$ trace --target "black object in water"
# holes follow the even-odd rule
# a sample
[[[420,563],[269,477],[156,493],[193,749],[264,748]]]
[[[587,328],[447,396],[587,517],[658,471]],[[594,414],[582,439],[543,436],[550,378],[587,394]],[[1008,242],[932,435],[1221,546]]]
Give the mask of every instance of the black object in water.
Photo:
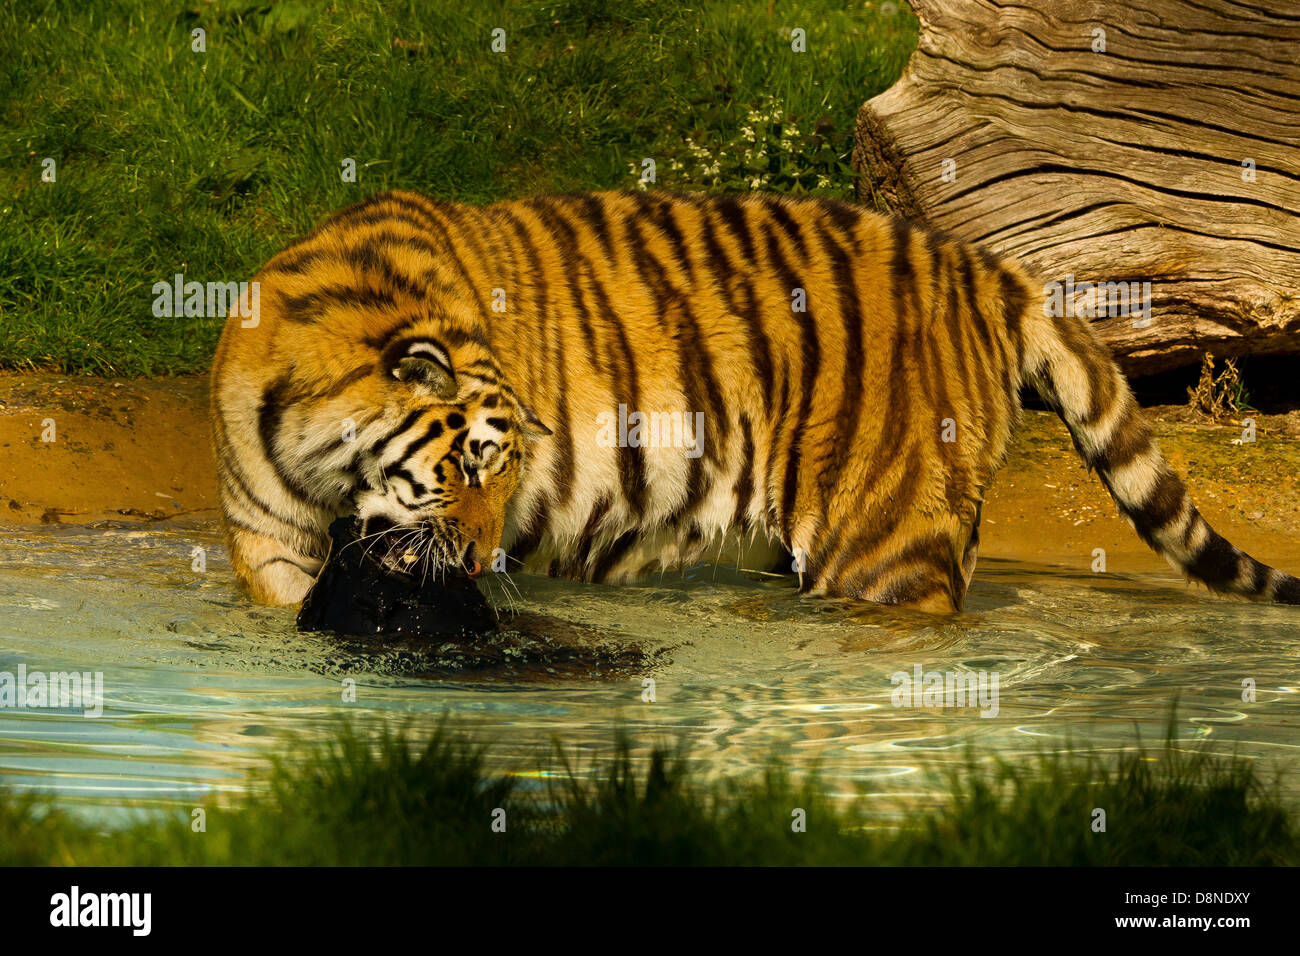
[[[352,516],[337,519],[328,530],[332,540],[330,554],[302,606],[296,622],[301,631],[325,630],[356,636],[460,637],[481,634],[495,629],[495,616],[470,577],[461,569],[448,569],[429,574],[427,580],[415,574],[387,571],[370,551],[379,550],[359,541],[358,522]]]

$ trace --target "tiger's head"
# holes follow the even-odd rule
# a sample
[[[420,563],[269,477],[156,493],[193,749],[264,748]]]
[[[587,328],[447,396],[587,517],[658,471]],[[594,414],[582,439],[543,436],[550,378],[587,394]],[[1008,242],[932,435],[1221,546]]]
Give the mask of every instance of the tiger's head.
[[[469,346],[454,352],[440,339],[407,335],[385,347],[380,362],[386,381],[384,429],[363,453],[355,505],[365,545],[388,572],[426,577],[457,567],[476,578],[501,544],[507,505],[519,483],[527,453],[525,443],[551,433],[503,380],[502,372],[484,346]]]

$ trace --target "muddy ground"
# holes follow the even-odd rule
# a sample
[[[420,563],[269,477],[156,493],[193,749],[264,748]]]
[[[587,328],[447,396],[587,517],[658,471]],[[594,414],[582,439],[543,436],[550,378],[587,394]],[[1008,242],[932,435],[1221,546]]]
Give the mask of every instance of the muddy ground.
[[[0,525],[69,524],[175,521],[207,523],[218,521],[205,377],[127,381],[5,373],[0,376]],[[1027,411],[1008,460],[985,503],[981,556],[1041,562],[1087,571],[1095,548],[1106,549],[1109,572],[1135,574],[1166,566],[1145,548],[1121,518],[1096,479],[1083,470],[1062,424],[1050,411]],[[1300,410],[1281,415],[1255,414],[1256,441],[1242,443],[1242,425],[1198,423],[1182,406],[1148,408],[1167,457],[1186,478],[1200,509],[1218,530],[1265,561],[1300,571]]]

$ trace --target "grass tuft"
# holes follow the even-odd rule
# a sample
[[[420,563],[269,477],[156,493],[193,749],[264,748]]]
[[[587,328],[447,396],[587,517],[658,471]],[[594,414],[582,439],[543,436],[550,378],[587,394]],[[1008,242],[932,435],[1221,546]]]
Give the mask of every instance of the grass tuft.
[[[313,745],[299,759],[274,761],[262,785],[228,805],[206,801],[206,832],[194,832],[190,815],[141,823],[106,835],[57,808],[48,798],[0,793],[0,865],[624,865],[1294,865],[1300,861],[1297,819],[1275,790],[1262,785],[1249,761],[1178,750],[1171,739],[1158,749],[1127,753],[1108,763],[1067,752],[1019,764],[997,763],[991,772],[973,758],[949,779],[949,795],[937,811],[916,814],[898,827],[883,828],[866,816],[858,803],[831,803],[820,793],[816,776],[795,782],[774,763],[755,779],[706,782],[692,777],[683,752],[660,749],[641,770],[625,737],[602,774],[580,774],[559,753],[557,771],[533,787],[523,777],[486,773],[483,749],[463,742],[444,721],[425,743],[391,731],[367,740],[345,725],[330,743]],[[1094,830],[1098,809],[1105,812],[1105,831]],[[802,833],[793,827],[800,810],[807,824]],[[504,833],[493,829],[493,819],[504,820]]]

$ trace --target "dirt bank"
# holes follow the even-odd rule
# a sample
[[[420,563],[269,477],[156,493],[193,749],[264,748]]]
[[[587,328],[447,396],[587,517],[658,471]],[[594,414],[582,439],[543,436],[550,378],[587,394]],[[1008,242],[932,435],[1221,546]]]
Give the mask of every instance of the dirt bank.
[[[207,382],[201,376],[159,381],[84,379],[57,376],[0,374],[0,525],[176,521],[215,522],[218,516],[207,412]],[[1050,412],[1028,411],[1007,463],[985,503],[981,556],[1039,561],[1088,571],[1096,548],[1106,549],[1108,571],[1135,574],[1165,568],[1163,561],[1146,550],[1115,509],[1095,478],[1084,471],[1060,422]],[[1204,515],[1226,536],[1262,559],[1300,573],[1300,413],[1256,416],[1256,441],[1234,444],[1243,435],[1241,426],[1197,424],[1179,407],[1149,408],[1166,455],[1187,480]]]
[[[216,521],[218,512],[208,415],[208,389],[206,377],[128,381],[57,376],[0,374],[0,524],[89,524],[104,520],[149,521],[183,518]]]

